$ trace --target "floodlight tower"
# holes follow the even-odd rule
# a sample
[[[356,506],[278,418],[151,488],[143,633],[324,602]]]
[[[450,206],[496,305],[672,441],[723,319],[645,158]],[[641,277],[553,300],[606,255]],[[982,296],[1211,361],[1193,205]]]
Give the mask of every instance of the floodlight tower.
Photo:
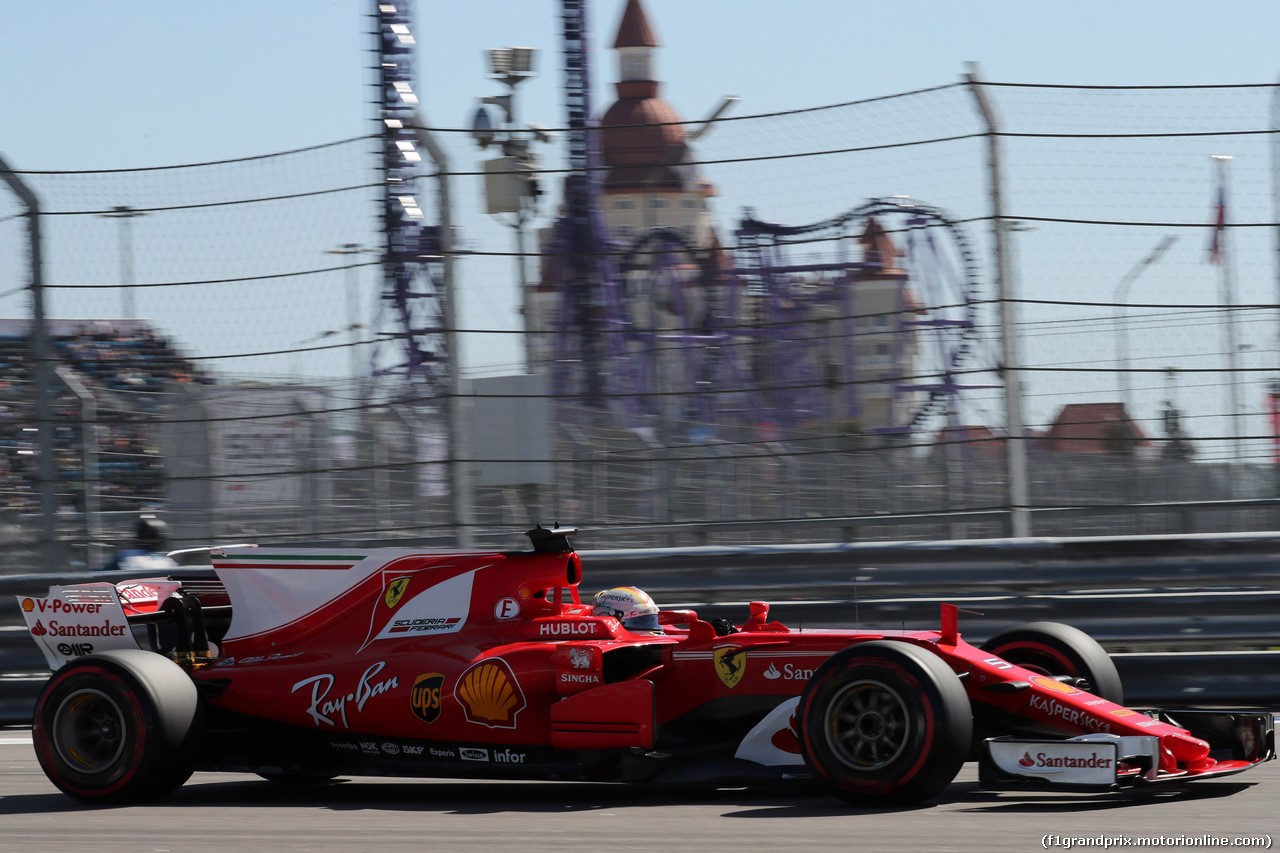
[[[381,211],[385,237],[379,332],[387,325],[389,334],[380,337],[374,357],[374,377],[401,379],[415,390],[403,389],[406,396],[431,398],[447,393],[449,353],[445,341],[445,300],[451,297],[442,285],[442,256],[437,228],[426,225],[418,183],[419,165],[422,160],[413,126],[419,100],[414,91],[413,53],[415,43],[408,0],[374,3],[378,66],[378,96],[376,103],[380,140],[380,159],[383,184]]]
[[[591,109],[590,52],[586,0],[562,0],[566,103],[568,114],[568,148],[570,172],[565,182],[566,216],[561,220],[559,239],[567,254],[565,275],[568,299],[560,323],[561,329],[577,337],[584,369],[579,390],[593,403],[600,399],[604,390],[600,367],[609,346],[617,347],[618,339],[607,336],[604,305],[617,300],[614,270],[606,249],[599,202],[600,182],[598,138],[592,131]],[[561,364],[570,362],[569,353],[563,351],[556,353]],[[568,341],[569,335],[559,335],[557,340]]]
[[[540,373],[535,364],[533,290],[529,283],[525,245],[526,225],[536,214],[538,160],[531,147],[532,141],[546,141],[548,134],[539,126],[531,124],[527,132],[517,125],[517,86],[534,75],[536,49],[531,47],[507,47],[487,50],[491,77],[503,82],[510,90],[504,95],[483,97],[474,118],[472,137],[483,150],[495,144],[503,155],[485,162],[487,211],[491,214],[514,213],[516,218],[512,224],[516,237],[517,282],[524,324],[524,341],[526,373]],[[490,105],[501,107],[506,121],[500,126],[495,126],[486,108]]]

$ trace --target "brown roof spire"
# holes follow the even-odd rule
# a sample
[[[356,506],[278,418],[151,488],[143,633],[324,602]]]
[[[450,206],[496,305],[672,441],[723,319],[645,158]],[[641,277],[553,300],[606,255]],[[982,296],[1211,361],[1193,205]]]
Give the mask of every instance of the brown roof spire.
[[[659,43],[648,21],[640,0],[628,0],[613,47],[615,49],[633,47],[658,47]]]
[[[897,259],[904,254],[903,250],[899,249],[875,217],[871,215],[867,221],[865,229],[859,240],[864,249],[866,262],[878,265],[883,271],[897,270]]]

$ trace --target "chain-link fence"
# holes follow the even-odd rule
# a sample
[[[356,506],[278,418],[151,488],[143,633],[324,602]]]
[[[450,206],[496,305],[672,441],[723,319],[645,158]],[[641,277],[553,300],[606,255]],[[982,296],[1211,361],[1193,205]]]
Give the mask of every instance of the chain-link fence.
[[[489,376],[521,373],[521,333],[494,320],[495,292],[517,300],[509,232],[480,210],[477,169],[454,166],[457,293],[465,441],[451,434],[443,400],[383,376],[377,351],[395,340],[397,320],[373,281],[382,245],[373,139],[357,139],[247,160],[113,172],[14,171],[40,200],[58,538],[69,561],[96,565],[126,541],[140,512],[166,518],[174,547],[232,540],[483,542],[488,533],[555,521],[593,530],[584,547],[999,536],[1009,531],[1004,381],[1015,364],[1022,379],[1028,503],[1037,536],[1272,529],[1279,518],[1271,393],[1280,376],[1274,163],[1276,86],[1076,87],[980,83],[998,118],[1007,277],[998,293],[988,134],[969,83],[788,113],[719,119],[687,162],[715,192],[713,257],[704,247],[649,243],[632,221],[606,227],[598,247],[618,277],[595,305],[616,315],[597,330],[622,344],[538,348],[537,373],[577,378],[520,391],[520,407],[495,406],[479,388]],[[0,490],[8,571],[32,567],[42,533],[27,215],[11,193],[0,201],[0,404]],[[541,337],[554,337],[565,300],[552,236],[542,238]],[[455,164],[472,161],[464,134],[433,127]],[[540,180],[550,197],[564,172],[549,170]],[[1010,323],[1018,360],[1001,340],[1001,321]],[[526,438],[489,429],[504,419]],[[439,176],[423,168],[423,191]]]

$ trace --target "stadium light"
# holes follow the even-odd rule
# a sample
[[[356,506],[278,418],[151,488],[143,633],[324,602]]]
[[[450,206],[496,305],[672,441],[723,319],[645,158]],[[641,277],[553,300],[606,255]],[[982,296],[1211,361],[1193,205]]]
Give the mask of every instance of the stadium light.
[[[528,281],[525,251],[525,226],[536,211],[538,160],[530,148],[533,141],[547,141],[549,135],[543,128],[531,126],[526,132],[517,125],[516,88],[523,81],[533,76],[537,49],[532,47],[504,47],[485,51],[491,76],[503,82],[509,89],[508,94],[483,97],[472,122],[472,137],[483,150],[494,143],[500,146],[504,156],[486,162],[486,196],[489,214],[515,213],[515,220],[512,224],[516,239],[517,283],[520,291],[523,316],[526,370],[533,374],[535,349],[532,340],[534,321],[533,287]],[[503,110],[506,122],[498,127],[490,118],[486,106],[496,106]]]

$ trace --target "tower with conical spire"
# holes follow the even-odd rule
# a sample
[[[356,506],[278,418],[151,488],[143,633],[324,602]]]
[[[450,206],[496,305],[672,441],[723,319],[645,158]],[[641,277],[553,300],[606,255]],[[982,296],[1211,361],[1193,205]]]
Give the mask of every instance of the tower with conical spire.
[[[701,247],[710,246],[714,238],[712,220],[707,201],[715,193],[711,185],[696,174],[688,143],[689,133],[676,109],[659,95],[661,85],[656,70],[656,51],[661,45],[640,0],[627,0],[613,46],[617,54],[618,81],[616,87],[618,98],[602,116],[602,160],[606,170],[604,182],[604,217],[612,238],[628,244],[654,228],[670,228],[680,232],[690,244]]]

